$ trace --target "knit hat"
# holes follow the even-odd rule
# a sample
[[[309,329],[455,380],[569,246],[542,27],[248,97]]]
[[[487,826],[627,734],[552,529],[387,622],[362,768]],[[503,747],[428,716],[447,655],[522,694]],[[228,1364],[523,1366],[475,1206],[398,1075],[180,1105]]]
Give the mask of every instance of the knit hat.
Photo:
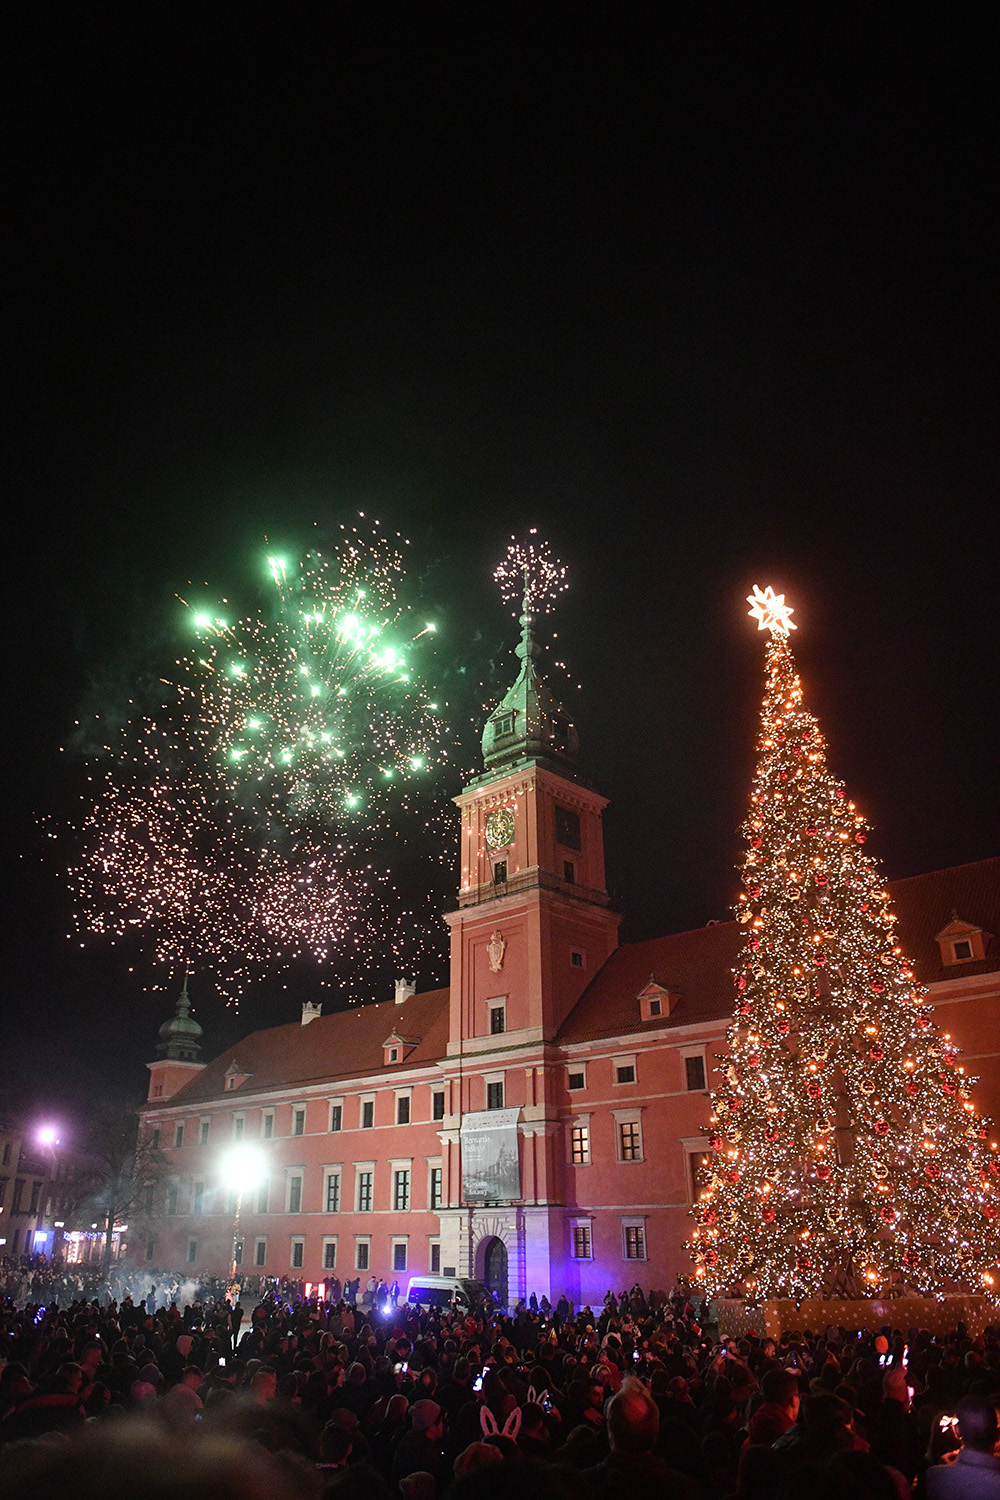
[[[441,1415],[441,1407],[435,1402],[429,1399],[423,1399],[414,1403],[410,1409],[410,1417],[414,1431],[421,1433],[425,1432],[438,1421]]]

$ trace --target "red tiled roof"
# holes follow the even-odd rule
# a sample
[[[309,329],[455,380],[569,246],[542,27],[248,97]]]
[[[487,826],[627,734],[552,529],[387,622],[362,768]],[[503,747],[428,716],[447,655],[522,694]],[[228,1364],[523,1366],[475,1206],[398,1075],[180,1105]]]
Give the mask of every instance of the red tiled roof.
[[[263,1091],[307,1085],[312,1082],[383,1072],[391,1074],[443,1058],[448,1040],[448,989],[413,994],[399,1007],[393,1001],[359,1007],[320,1017],[303,1026],[300,1022],[254,1032],[217,1057],[170,1101],[185,1104],[219,1096],[244,1098]],[[383,1043],[396,1027],[420,1041],[401,1064],[384,1066]],[[249,1077],[235,1093],[225,1091],[224,1075],[234,1060]]]
[[[901,947],[913,963],[918,979],[924,984],[1000,970],[1000,858],[994,858],[896,881],[889,886],[896,905]],[[944,966],[935,936],[955,917],[988,932],[985,960]]]
[[[591,982],[561,1028],[557,1041],[565,1043],[595,1040],[638,1031],[654,1033],[685,1025],[729,1019],[733,1007],[732,973],[743,938],[737,923],[731,921],[618,948]],[[1000,970],[1000,857],[889,883],[897,914],[901,946],[914,965],[918,981],[926,983]],[[985,960],[944,967],[935,937],[956,911],[959,917],[990,932]],[[651,978],[679,997],[666,1018],[642,1022],[638,994]]]
[[[255,1032],[215,1059],[173,1099],[184,1104],[223,1095],[225,1072],[234,1061],[251,1076],[236,1092],[244,1097],[258,1092],[380,1072],[390,1073],[443,1059],[448,1038],[448,989],[411,995],[402,1007],[389,1001],[323,1016],[304,1026],[298,1023]],[[557,1040],[562,1043],[597,1040],[639,1031],[655,1034],[682,1026],[728,1020],[733,1004],[732,972],[744,937],[734,921],[619,947],[595,976],[563,1024]],[[892,882],[889,887],[898,916],[901,947],[913,963],[919,982],[928,983],[1000,970],[1000,857]],[[935,936],[955,914],[989,933],[986,960],[943,967]],[[670,1015],[643,1023],[637,997],[651,978],[672,994]],[[421,1040],[399,1065],[384,1066],[383,1043],[392,1034]]]

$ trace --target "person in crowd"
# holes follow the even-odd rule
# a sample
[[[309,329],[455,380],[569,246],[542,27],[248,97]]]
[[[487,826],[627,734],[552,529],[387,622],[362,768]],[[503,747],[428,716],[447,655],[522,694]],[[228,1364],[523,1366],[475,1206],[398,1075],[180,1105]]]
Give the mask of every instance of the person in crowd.
[[[951,1457],[952,1461],[930,1467],[926,1476],[928,1500],[1000,1500],[1000,1457],[997,1453],[998,1441],[998,1401],[1000,1397],[969,1394],[956,1404],[956,1430],[962,1446]]]

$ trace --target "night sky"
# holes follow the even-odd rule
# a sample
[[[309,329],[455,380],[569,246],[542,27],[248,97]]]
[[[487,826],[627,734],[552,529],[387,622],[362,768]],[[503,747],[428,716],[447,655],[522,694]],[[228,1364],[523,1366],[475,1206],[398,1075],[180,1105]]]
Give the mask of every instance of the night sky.
[[[535,524],[570,566],[571,584],[551,622],[572,675],[583,770],[607,796],[608,875],[627,941],[727,917],[751,769],[764,653],[743,599],[754,582],[786,591],[800,628],[793,639],[808,698],[828,736],[830,761],[876,827],[870,846],[893,878],[997,854],[997,134],[986,36],[903,5],[839,7],[827,18],[708,4],[681,23],[674,8],[461,11],[338,5],[320,30],[283,11],[40,7],[19,18],[8,99],[7,530],[6,924],[3,1073],[17,1103],[75,1110],[94,1093],[141,1097],[165,1005],[111,952],[68,944],[68,905],[35,820],[70,816],[84,771],[79,755],[61,752],[81,714],[115,716],[177,648],[177,591],[192,577],[252,601],[265,534],[291,548],[363,510],[411,538],[410,559],[459,662],[513,680],[515,627],[490,577],[511,533]],[[212,1050],[253,1026],[298,1018],[298,999],[276,982],[258,987],[233,1019],[199,975],[192,989]]]

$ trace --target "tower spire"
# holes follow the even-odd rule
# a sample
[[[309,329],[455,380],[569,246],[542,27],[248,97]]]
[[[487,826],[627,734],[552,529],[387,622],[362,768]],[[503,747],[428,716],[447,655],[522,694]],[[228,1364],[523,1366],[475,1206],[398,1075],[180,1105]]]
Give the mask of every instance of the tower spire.
[[[523,760],[548,760],[564,773],[569,770],[575,775],[575,762],[579,744],[576,728],[535,665],[541,651],[534,638],[532,627],[532,590],[528,571],[525,567],[520,623],[522,636],[513,651],[521,663],[517,679],[487,721],[481,738],[486,771],[506,769]]]
[[[159,1029],[160,1042],[157,1048],[157,1056],[172,1060],[198,1062],[200,1055],[200,1041],[203,1034],[202,1028],[191,1016],[191,1002],[188,990],[188,975],[185,971],[180,994],[177,1001],[174,1016],[166,1021]]]

